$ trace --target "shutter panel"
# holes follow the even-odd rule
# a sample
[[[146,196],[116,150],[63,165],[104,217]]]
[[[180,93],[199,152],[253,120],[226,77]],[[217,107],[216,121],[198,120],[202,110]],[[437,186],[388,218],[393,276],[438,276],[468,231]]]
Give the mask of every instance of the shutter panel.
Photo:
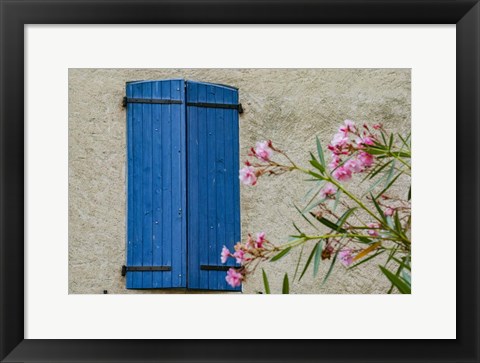
[[[187,158],[188,242],[188,287],[196,289],[223,290],[240,290],[240,288],[232,288],[225,282],[226,270],[215,270],[227,266],[235,266],[235,261],[230,258],[226,265],[221,265],[220,254],[224,244],[232,251],[236,242],[240,241],[240,198],[238,173],[239,167],[239,154],[238,111],[235,107],[225,108],[219,105],[238,105],[238,90],[225,86],[187,81]]]
[[[185,101],[185,89],[183,80],[169,80],[165,81],[132,82],[127,84],[126,94],[127,98],[127,155],[128,159],[127,194],[127,260],[126,283],[127,288],[159,288],[186,287],[186,194]]]

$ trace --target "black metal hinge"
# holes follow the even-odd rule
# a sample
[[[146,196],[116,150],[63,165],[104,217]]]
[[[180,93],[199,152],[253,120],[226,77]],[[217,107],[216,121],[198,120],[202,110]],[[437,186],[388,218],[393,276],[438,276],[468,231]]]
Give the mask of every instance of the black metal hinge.
[[[122,268],[121,272],[122,276],[126,276],[127,271],[128,272],[133,272],[158,271],[170,271],[172,270],[171,266],[127,266],[123,265]]]
[[[133,103],[154,104],[180,104],[184,103],[180,100],[162,99],[153,99],[137,98],[133,98],[125,97],[123,98],[122,107],[126,107],[128,103]]]
[[[229,109],[233,109],[237,110],[240,114],[244,111],[241,103],[237,104],[219,104],[215,103],[195,102],[187,102],[187,106],[199,107],[210,108],[218,108]]]

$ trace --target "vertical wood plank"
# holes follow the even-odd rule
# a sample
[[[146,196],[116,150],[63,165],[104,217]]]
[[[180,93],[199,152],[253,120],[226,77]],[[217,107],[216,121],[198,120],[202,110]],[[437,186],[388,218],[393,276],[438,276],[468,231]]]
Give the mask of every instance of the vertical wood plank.
[[[216,108],[207,108],[207,112],[208,146],[208,162],[207,166],[208,174],[208,223],[209,227],[208,236],[208,265],[215,265],[217,259],[215,255],[217,250],[216,215],[217,215],[216,200],[217,177],[216,172]],[[218,279],[216,271],[208,271],[208,288],[216,288]],[[211,103],[215,103],[215,87],[211,85],[207,85],[207,102]]]
[[[182,153],[181,128],[182,124],[181,115],[181,105],[172,104],[171,107],[171,165],[172,179],[171,198],[172,234],[171,253],[172,265],[176,268],[171,273],[171,282],[172,286],[181,286],[183,261],[185,257],[182,253],[184,249],[183,243],[177,243],[182,240],[182,221],[184,212],[182,208],[182,177],[184,173],[181,169],[182,163],[181,157]],[[170,81],[170,98],[176,100],[180,100],[182,92],[180,85],[180,81]]]
[[[180,266],[181,276],[178,287],[187,287],[188,276],[187,271],[188,267],[187,254],[188,247],[187,242],[187,223],[188,219],[187,208],[187,179],[188,173],[186,161],[188,150],[187,141],[186,108],[186,101],[185,94],[186,90],[185,81],[181,79],[180,83],[180,98],[184,103],[178,106],[180,110],[180,165],[179,165],[181,172],[181,206],[182,210],[181,227],[181,239],[180,243],[181,249],[181,268]]]
[[[239,136],[239,116],[238,112],[233,111],[232,116],[231,125],[233,134],[232,147],[233,162],[231,172],[233,176],[233,202],[234,224],[234,231],[233,238],[235,243],[241,240],[241,217],[240,213],[241,209],[240,200],[240,188],[239,171],[240,167],[239,154],[239,147],[240,143]],[[239,104],[239,98],[238,91],[232,91],[232,104]],[[237,290],[241,290],[241,287],[234,289]]]
[[[143,220],[142,225],[143,229],[142,260],[142,265],[147,266],[152,266],[153,261],[152,256],[153,249],[152,238],[152,155],[153,151],[152,146],[152,104],[142,104],[143,132],[143,151],[142,183],[143,205]],[[142,288],[152,288],[152,272],[146,271],[142,273]],[[142,84],[143,92],[143,98],[152,99],[152,82],[147,82]]]
[[[135,182],[133,187],[134,201],[134,236],[132,262],[132,266],[142,266],[143,236],[143,230],[142,226],[143,218],[143,196],[142,185],[143,149],[143,136],[142,132],[143,126],[143,109],[141,104],[131,104],[133,111],[133,116],[134,144],[133,148],[134,154],[134,173],[133,178]],[[142,288],[142,272],[129,272],[132,276],[132,288]],[[142,84],[132,84],[132,96],[136,98],[142,98],[143,96]]]
[[[162,265],[163,227],[162,179],[162,144],[161,140],[162,130],[161,116],[162,110],[162,105],[152,105],[152,121],[153,133],[152,138],[153,148],[152,152],[153,168],[153,184],[152,188],[153,192],[153,217],[152,240],[153,248],[152,259],[154,267]],[[162,276],[163,272],[158,271],[152,273],[152,288],[159,288],[163,286],[163,280]],[[155,99],[162,99],[161,88],[161,82],[153,82],[152,87],[152,97]]]
[[[208,185],[209,176],[208,161],[208,151],[209,153],[208,137],[207,112],[205,108],[195,107],[197,113],[198,123],[199,176],[198,188],[199,202],[198,218],[199,230],[199,239],[197,243],[199,246],[199,263],[196,267],[199,272],[199,288],[208,289],[208,285],[209,271],[199,270],[200,265],[209,265],[209,248],[208,250],[210,228],[208,219],[209,201],[208,194],[209,190]],[[207,102],[207,87],[201,84],[197,84],[197,96],[191,101],[203,102]]]
[[[235,168],[234,161],[234,151],[237,146],[234,139],[235,118],[237,117],[237,110],[225,110],[225,162],[225,219],[225,245],[232,251],[236,242],[235,237],[235,200],[234,180],[239,170]],[[224,90],[224,103],[229,104],[233,104],[234,91],[230,90]],[[224,273],[223,279],[219,279],[219,289],[224,290],[230,290],[231,288],[226,282]],[[230,265],[234,265],[233,261],[230,261]]]
[[[187,106],[187,117],[188,139],[187,151],[188,159],[188,168],[187,172],[188,176],[188,239],[188,263],[189,267],[188,284],[189,288],[199,288],[200,284],[199,279],[199,252],[199,213],[199,198],[201,197],[199,191],[199,145],[198,124],[197,107]],[[197,85],[187,83],[187,101],[197,98]]]
[[[172,105],[168,104],[162,106],[162,149],[161,153],[163,162],[162,167],[163,182],[162,187],[163,194],[162,201],[164,211],[162,221],[163,225],[162,248],[162,265],[168,266],[172,266],[172,179],[172,157],[171,153],[172,149],[171,110]],[[172,274],[169,270],[162,273],[162,286],[167,287],[172,286]],[[170,99],[171,91],[170,82],[162,82],[162,97],[166,99]]]
[[[216,146],[215,144],[216,154],[215,159],[216,163],[215,167],[216,181],[215,195],[216,203],[216,241],[212,264],[217,265],[221,265],[220,254],[222,246],[228,244],[225,237],[225,200],[226,196],[225,191],[225,174],[226,170],[225,159],[225,109],[220,108],[215,109],[216,135]],[[224,103],[224,87],[217,87],[215,91],[214,100],[215,103],[220,104]],[[224,288],[223,279],[223,274],[216,272],[215,274],[216,278],[213,282],[213,288],[218,290]]]
[[[133,178],[134,170],[134,158],[133,147],[134,143],[133,114],[133,109],[131,105],[127,105],[127,230],[126,253],[126,262],[127,266],[133,264],[133,253],[134,231],[134,195],[133,190],[134,182]],[[133,274],[127,274],[126,279],[126,288],[133,288]],[[132,97],[132,89],[131,85],[127,85],[126,90],[126,97]]]

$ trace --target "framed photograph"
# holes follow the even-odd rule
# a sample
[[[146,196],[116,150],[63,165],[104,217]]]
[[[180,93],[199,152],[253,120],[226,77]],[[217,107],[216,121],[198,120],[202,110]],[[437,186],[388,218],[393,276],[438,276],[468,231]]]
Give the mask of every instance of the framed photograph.
[[[478,161],[480,4],[476,1],[411,1],[283,2],[259,3],[88,1],[2,2],[1,222],[0,360],[7,362],[64,361],[389,361],[478,362]]]

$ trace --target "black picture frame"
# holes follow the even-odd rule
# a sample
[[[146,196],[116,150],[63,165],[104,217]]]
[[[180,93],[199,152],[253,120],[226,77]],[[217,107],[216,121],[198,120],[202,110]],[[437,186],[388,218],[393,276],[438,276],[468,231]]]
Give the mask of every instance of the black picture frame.
[[[0,259],[0,359],[4,362],[69,362],[112,361],[123,362],[158,361],[305,362],[479,362],[479,177],[480,11],[478,0],[403,1],[393,0],[324,1],[304,0],[256,1],[252,0],[218,1],[211,0],[127,1],[114,0],[80,1],[59,0],[39,1],[0,0],[1,26],[1,113],[0,128],[1,146],[0,169]],[[456,24],[457,104],[456,136],[457,140],[457,207],[456,212],[457,234],[457,340],[244,340],[240,341],[186,340],[24,340],[24,176],[24,120],[24,25],[29,24],[153,24],[172,23],[311,24]],[[446,211],[448,219],[454,218],[454,211]]]

